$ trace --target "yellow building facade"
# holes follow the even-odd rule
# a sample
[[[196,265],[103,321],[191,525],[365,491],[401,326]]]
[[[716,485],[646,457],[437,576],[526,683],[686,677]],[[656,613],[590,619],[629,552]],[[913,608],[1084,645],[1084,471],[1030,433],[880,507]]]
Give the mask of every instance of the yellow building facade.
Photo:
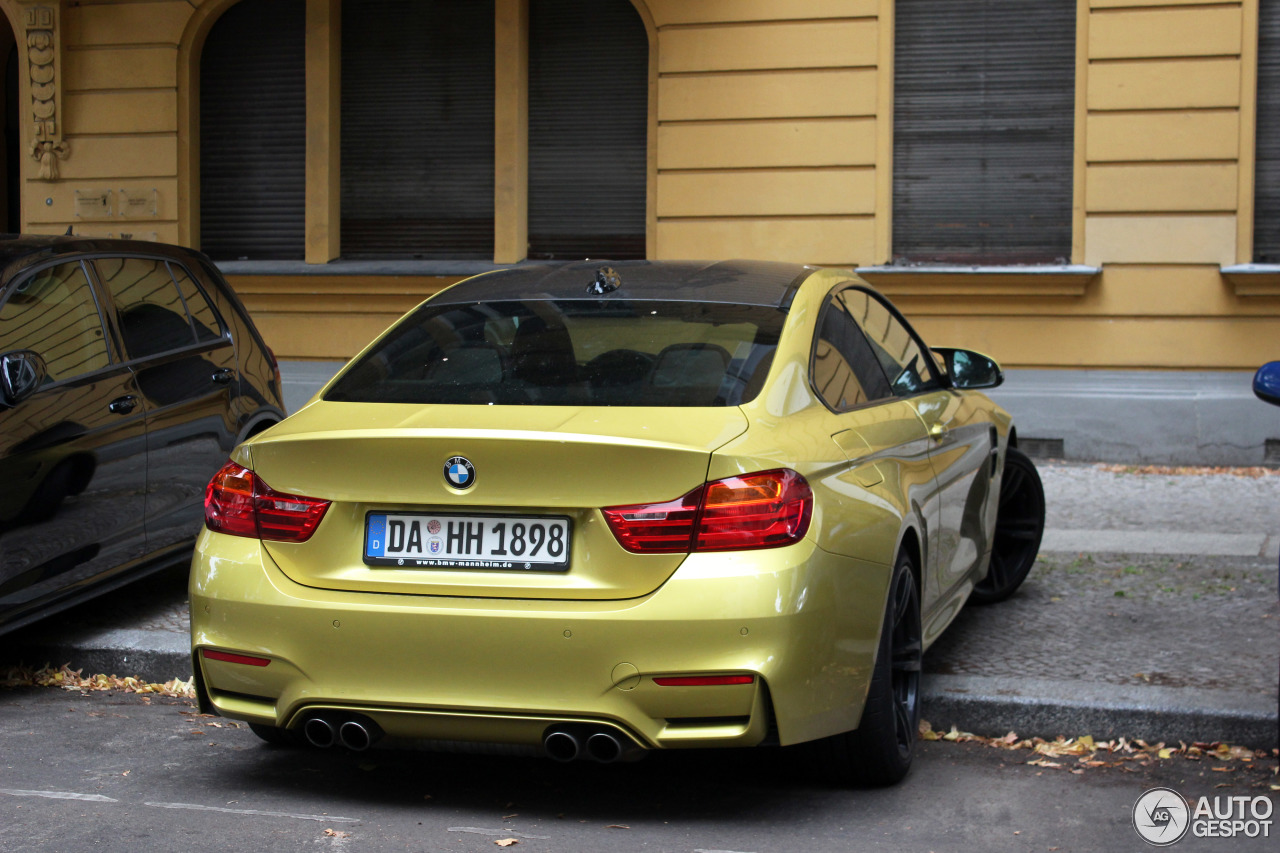
[[[929,340],[984,349],[1009,368],[1242,370],[1278,357],[1280,268],[1260,261],[1255,251],[1260,29],[1270,0],[1069,0],[1069,99],[1059,122],[1067,135],[1062,256],[1035,262],[904,263],[895,247],[895,206],[904,191],[895,174],[895,86],[906,68],[896,6],[889,0],[613,0],[625,3],[647,52],[642,68],[637,191],[642,254],[652,259],[741,257],[855,267],[893,298]],[[12,129],[4,170],[8,230],[138,237],[205,247],[210,127],[201,127],[205,48],[238,0],[0,0],[0,54],[11,57],[5,97]],[[493,0],[490,26],[492,97],[489,159],[482,241],[487,255],[414,257],[392,253],[380,264],[376,247],[351,257],[352,198],[377,182],[376,169],[351,179],[358,138],[375,160],[391,141],[378,139],[381,121],[358,118],[342,63],[354,64],[352,17],[372,14],[357,0],[300,0],[298,117],[298,256],[290,260],[232,260],[224,267],[280,358],[347,358],[413,303],[472,270],[526,260],[545,202],[530,177],[542,160],[542,84],[537,0]],[[623,60],[588,37],[580,48],[587,73],[603,73]],[[390,78],[412,72],[383,57]],[[384,31],[381,44],[392,54],[395,40]],[[277,117],[263,121],[268,140]]]

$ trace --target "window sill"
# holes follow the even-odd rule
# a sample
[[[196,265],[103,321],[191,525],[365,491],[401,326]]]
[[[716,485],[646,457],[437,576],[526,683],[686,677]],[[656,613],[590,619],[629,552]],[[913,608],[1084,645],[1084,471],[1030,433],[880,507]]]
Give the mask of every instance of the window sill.
[[[486,261],[408,260],[337,260],[322,264],[313,264],[303,261],[227,260],[214,262],[216,267],[226,276],[365,276],[411,277],[462,277],[514,266],[516,264],[496,264]]]
[[[1240,264],[1221,267],[1221,274],[1233,287],[1236,295],[1240,297],[1271,297],[1280,296],[1280,265],[1272,264]]]
[[[252,311],[282,314],[372,314],[399,316],[427,297],[464,278],[508,266],[479,261],[419,260],[346,261],[340,260],[325,264],[309,264],[302,261],[223,261],[214,263]]]
[[[1102,271],[1098,266],[1062,265],[970,266],[934,265],[910,266],[883,265],[856,268],[857,274],[878,288],[893,296],[1076,297],[1084,296],[1088,286]]]

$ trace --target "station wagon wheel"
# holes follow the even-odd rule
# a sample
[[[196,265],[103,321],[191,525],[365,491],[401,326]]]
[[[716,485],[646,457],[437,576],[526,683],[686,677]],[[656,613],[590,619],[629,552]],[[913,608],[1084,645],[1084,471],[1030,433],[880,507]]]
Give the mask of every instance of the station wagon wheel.
[[[920,679],[923,649],[919,594],[911,558],[905,553],[899,557],[891,581],[872,678],[859,726],[856,730],[815,743],[814,755],[824,776],[839,784],[890,785],[901,780],[909,771],[913,758],[919,723]]]
[[[1045,503],[1042,483],[1033,462],[1019,450],[1010,446],[1007,450],[1001,485],[995,532],[988,576],[974,587],[970,600],[979,604],[995,603],[1008,598],[1018,589],[1027,576],[1039,552],[1045,521]]]

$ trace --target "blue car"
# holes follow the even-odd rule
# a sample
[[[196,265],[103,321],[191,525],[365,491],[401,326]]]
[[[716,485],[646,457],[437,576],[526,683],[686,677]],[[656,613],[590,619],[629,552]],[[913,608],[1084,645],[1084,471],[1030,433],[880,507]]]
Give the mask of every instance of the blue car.
[[[1280,405],[1280,361],[1274,361],[1261,366],[1256,373],[1253,382],[1253,389],[1256,396],[1263,401],[1276,405]]]

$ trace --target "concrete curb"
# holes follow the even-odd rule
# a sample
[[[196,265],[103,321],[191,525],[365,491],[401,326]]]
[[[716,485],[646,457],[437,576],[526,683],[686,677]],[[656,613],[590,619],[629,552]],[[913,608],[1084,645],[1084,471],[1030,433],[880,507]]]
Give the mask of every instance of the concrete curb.
[[[14,647],[5,657],[35,667],[49,665],[56,667],[66,664],[87,674],[98,673],[121,676],[136,676],[150,682],[165,682],[175,678],[188,679],[192,673],[189,638],[185,635],[163,630],[109,629],[71,634],[54,641],[41,637]]]
[[[954,725],[957,729],[986,736],[1001,736],[1013,730],[1021,737],[1093,736],[1097,741],[1123,737],[1155,743],[1223,742],[1255,748],[1273,748],[1280,744],[1276,700],[1259,695],[1206,689],[1119,685],[1020,678],[1016,679],[924,674],[922,681],[922,716],[938,731],[945,731]]]

